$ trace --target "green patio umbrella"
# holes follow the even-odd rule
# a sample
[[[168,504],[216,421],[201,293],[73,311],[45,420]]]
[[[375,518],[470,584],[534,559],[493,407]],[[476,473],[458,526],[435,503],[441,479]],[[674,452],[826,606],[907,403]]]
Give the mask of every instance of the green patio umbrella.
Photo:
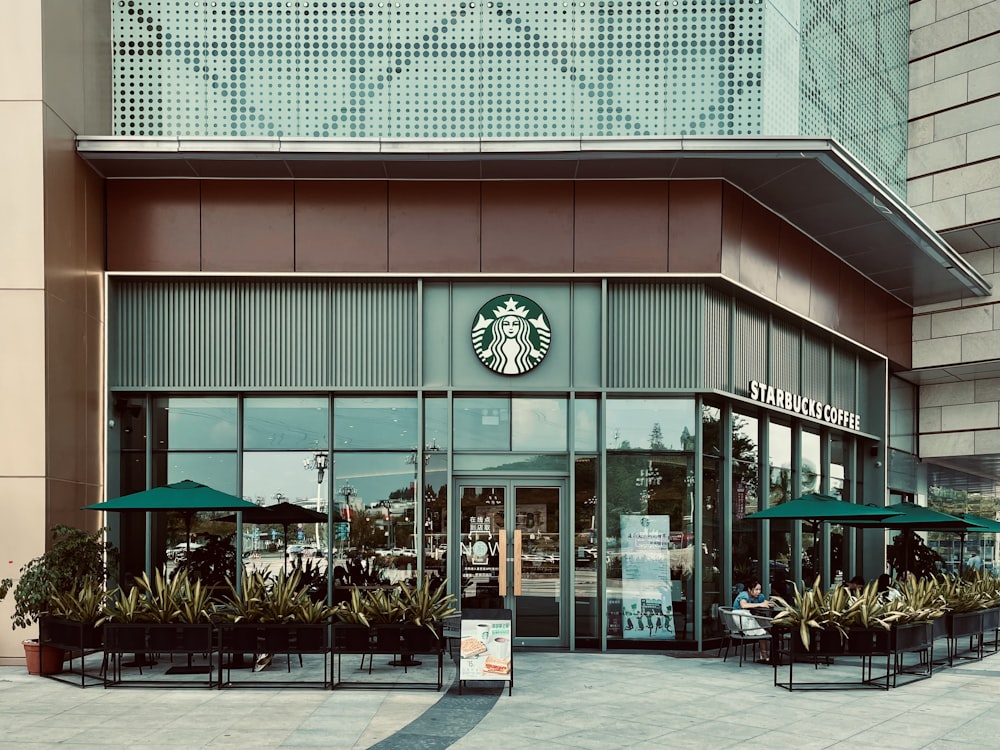
[[[798,520],[810,522],[812,526],[814,547],[818,548],[818,525],[822,522],[845,523],[849,521],[882,520],[899,515],[899,511],[886,508],[879,508],[872,505],[861,505],[847,502],[835,496],[816,493],[808,493],[784,503],[778,504],[745,516],[748,520]],[[817,554],[818,560],[823,558]]]
[[[959,534],[962,552],[964,553],[965,538],[967,533],[987,531],[980,523],[993,523],[1000,532],[1000,524],[964,514],[959,516],[943,513],[927,507],[908,502],[901,502],[886,507],[895,510],[900,514],[880,521],[865,520],[843,522],[848,525],[864,529],[893,529],[921,531],[936,531]],[[904,558],[909,565],[909,550],[904,538]],[[960,559],[960,571],[962,563]]]
[[[957,517],[967,522],[975,524],[975,526],[967,529],[967,533],[1000,533],[1000,522],[990,519],[966,513],[961,513]],[[960,533],[960,545],[959,570],[960,576],[964,571],[964,550],[966,537],[965,533]]]
[[[83,509],[111,512],[143,511],[148,513],[169,511],[180,512],[184,517],[189,554],[190,552],[190,529],[194,514],[203,511],[235,510],[240,511],[258,508],[254,503],[194,481],[186,479],[179,482],[142,491],[86,506]],[[147,569],[151,567],[151,541],[147,523]],[[240,559],[240,551],[238,547],[236,558]],[[239,547],[241,540],[236,539]]]
[[[888,508],[879,508],[872,505],[860,505],[847,502],[834,496],[816,493],[808,493],[784,503],[778,504],[745,516],[748,520],[775,520],[780,519],[809,521],[814,523],[825,522],[837,522],[842,523],[847,521],[882,520],[899,515],[899,511]]]

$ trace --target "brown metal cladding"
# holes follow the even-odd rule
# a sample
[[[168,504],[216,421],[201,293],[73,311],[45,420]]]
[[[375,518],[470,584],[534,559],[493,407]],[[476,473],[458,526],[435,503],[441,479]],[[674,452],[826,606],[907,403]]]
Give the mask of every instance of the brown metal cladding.
[[[810,302],[809,317],[818,323],[834,330],[839,329],[841,296],[840,291],[840,273],[843,263],[830,253],[817,247],[812,260],[811,280],[812,288]]]
[[[888,325],[889,295],[881,289],[870,285],[866,285],[864,313],[865,317],[863,339],[867,345],[878,351],[885,351],[888,343]]]
[[[107,267],[109,271],[166,271],[195,272],[201,269],[200,182],[189,181],[109,180],[107,184]]]
[[[749,288],[767,298],[776,299],[777,290],[778,251],[781,223],[780,219],[755,201],[744,199],[741,229],[739,281]]]
[[[812,257],[817,251],[822,252],[816,245],[795,228],[782,222],[779,231],[778,256],[778,269],[776,293],[777,301],[803,316],[807,316],[810,308]]]
[[[389,271],[399,273],[467,273],[480,271],[480,243],[481,211],[480,182],[390,182],[388,187],[389,222],[388,241]]]
[[[295,183],[295,272],[341,272],[372,273],[385,272],[388,268],[388,232],[387,183],[383,181],[361,182],[315,182],[304,181]]]
[[[481,271],[485,272],[550,273],[573,273],[574,214],[574,184],[570,182],[511,182],[504,181],[482,183]]]
[[[720,270],[723,275],[735,279],[739,279],[741,234],[743,205],[746,198],[743,192],[726,182],[723,187],[723,193]]]
[[[667,271],[671,273],[718,273],[721,268],[722,228],[722,181],[672,181],[669,186],[668,260]]]
[[[665,273],[667,265],[668,203],[669,199],[668,183],[664,181],[617,182],[601,181],[584,181],[576,183],[574,271],[581,273]]]
[[[844,264],[840,270],[840,324],[837,331],[850,338],[864,342],[865,328],[865,302],[866,290],[870,284],[858,272]]]
[[[286,181],[204,181],[202,185],[202,269],[206,271],[257,272],[290,272],[294,270],[294,236],[293,183]]]
[[[908,305],[894,298],[890,298],[887,315],[887,341],[885,353],[891,362],[903,369],[912,369],[912,310]]]

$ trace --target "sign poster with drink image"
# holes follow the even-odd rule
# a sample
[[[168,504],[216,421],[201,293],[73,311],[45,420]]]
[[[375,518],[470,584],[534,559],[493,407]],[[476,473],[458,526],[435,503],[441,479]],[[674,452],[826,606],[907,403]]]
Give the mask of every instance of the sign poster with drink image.
[[[512,633],[510,610],[478,610],[472,609],[463,611],[461,630],[461,651],[459,677],[462,680],[512,681],[513,670],[511,641]]]
[[[674,639],[676,635],[673,621],[669,542],[670,520],[668,515],[621,515],[622,585],[621,626],[624,639]]]

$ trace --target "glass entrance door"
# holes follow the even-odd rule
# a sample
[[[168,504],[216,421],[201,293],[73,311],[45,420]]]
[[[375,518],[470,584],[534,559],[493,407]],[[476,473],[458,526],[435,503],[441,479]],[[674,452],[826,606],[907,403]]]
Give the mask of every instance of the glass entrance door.
[[[461,603],[463,609],[484,608],[510,608],[513,614],[513,640],[516,645],[561,646],[567,642],[566,614],[560,605],[567,599],[562,589],[569,583],[563,580],[567,553],[561,532],[561,503],[565,483],[561,480],[477,480],[458,482],[461,517]]]

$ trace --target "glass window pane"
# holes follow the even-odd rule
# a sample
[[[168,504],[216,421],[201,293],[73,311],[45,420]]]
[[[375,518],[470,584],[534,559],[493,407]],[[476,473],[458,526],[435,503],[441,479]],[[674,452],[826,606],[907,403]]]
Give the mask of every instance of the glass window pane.
[[[448,398],[441,396],[425,397],[424,404],[424,450],[447,450],[450,444],[450,438],[448,424]]]
[[[415,575],[415,555],[402,566],[392,567],[385,552],[394,547],[409,549],[415,548],[415,505],[414,500],[415,466],[407,461],[408,453],[360,453],[340,452],[335,454],[334,473],[334,491],[338,504],[350,506],[349,545],[363,558],[371,558],[379,576],[393,583]]]
[[[417,403],[415,398],[396,397],[362,397],[358,398],[334,398],[334,429],[336,450],[395,449],[414,449],[418,443],[417,430]]]
[[[185,479],[189,479],[226,493],[239,496],[239,482],[236,453],[202,452],[194,453],[173,452],[153,454],[153,487],[176,483]]]
[[[733,501],[732,566],[733,600],[740,586],[752,579],[761,578],[762,574],[760,562],[760,522],[745,520],[746,516],[759,510],[759,470],[758,466],[759,446],[759,423],[758,418],[734,412],[733,417],[732,453],[733,457]]]
[[[696,431],[694,401],[690,399],[645,399],[629,400],[624,399],[607,401],[607,432],[606,441],[608,450],[693,450]]]
[[[447,457],[442,455],[433,455],[425,470],[423,503],[422,511],[424,542],[424,573],[431,576],[436,576],[442,579],[447,578],[446,562],[447,558],[448,512]]]
[[[555,455],[470,454],[454,454],[454,466],[456,471],[535,472],[566,472],[568,464],[568,458],[567,454]]]
[[[721,408],[707,404],[702,406],[703,452],[705,456],[722,456],[725,442],[721,433],[722,421]]]
[[[802,454],[800,472],[801,493],[819,493],[822,488],[822,463],[819,434],[802,430]]]
[[[456,450],[485,450],[506,451],[510,450],[511,415],[509,398],[455,398],[454,403],[454,444]]]
[[[323,397],[249,397],[244,400],[244,449],[249,450],[316,450],[329,448],[328,429],[329,401]]]
[[[781,504],[792,499],[791,447],[791,427],[772,423],[769,427],[769,488],[768,503],[769,507]],[[791,595],[791,582],[796,572],[793,557],[793,521],[774,520],[770,522],[770,556],[769,567],[772,592],[783,597]]]
[[[598,433],[598,400],[594,398],[576,398],[574,402],[574,450],[578,452],[595,452],[599,450]]]
[[[120,426],[121,433],[121,450],[145,450],[146,444],[146,399],[142,397],[133,397],[131,398],[115,398],[114,405],[114,414]]]
[[[574,608],[576,627],[575,631],[577,639],[595,639],[599,637],[598,621],[599,613],[599,599],[597,587],[598,559],[598,550],[596,524],[598,511],[597,458],[577,458],[575,465],[574,536],[573,548],[575,571]]]
[[[171,397],[155,399],[153,410],[154,450],[235,450],[237,446],[237,399],[228,397]]]
[[[513,398],[511,405],[512,431],[512,451],[540,451],[561,452],[567,450],[567,403],[565,399]]]
[[[694,600],[694,572],[695,560],[693,516],[693,458],[686,456],[608,455],[607,543],[608,639],[649,638],[647,614],[653,614],[642,605],[642,598],[661,611],[652,617],[653,639],[692,638],[698,609]],[[651,533],[666,535],[669,551],[664,558],[656,548],[649,557],[637,553],[636,540],[628,535],[643,534],[643,527]]]

